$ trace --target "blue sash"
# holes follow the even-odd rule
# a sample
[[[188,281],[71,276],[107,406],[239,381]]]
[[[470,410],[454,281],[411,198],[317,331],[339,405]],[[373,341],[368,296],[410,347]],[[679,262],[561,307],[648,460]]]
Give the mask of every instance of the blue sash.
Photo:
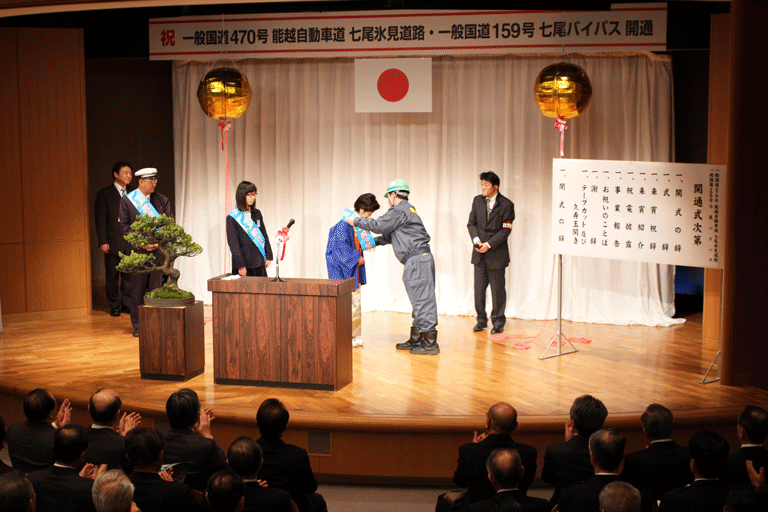
[[[365,250],[372,248],[376,245],[373,235],[371,233],[356,226],[354,227],[356,236],[357,237],[362,249]],[[353,209],[345,208],[344,212],[344,216],[342,217],[342,221],[354,216],[359,218],[359,216]]]
[[[141,215],[148,215],[152,217],[157,217],[160,215],[150,201],[142,194],[138,188],[127,194],[130,201],[134,205]]]
[[[259,250],[266,261],[265,246],[265,240],[259,228],[248,213],[235,208],[234,210],[228,214],[240,225]]]

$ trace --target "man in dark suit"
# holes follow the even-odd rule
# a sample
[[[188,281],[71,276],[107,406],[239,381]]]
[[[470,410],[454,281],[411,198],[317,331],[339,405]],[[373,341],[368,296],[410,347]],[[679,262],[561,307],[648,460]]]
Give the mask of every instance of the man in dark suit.
[[[667,492],[661,500],[659,508],[660,512],[719,512],[723,510],[725,500],[731,489],[729,485],[720,478],[724,471],[727,461],[729,450],[728,442],[722,437],[711,431],[700,431],[693,435],[690,440],[688,446],[691,459],[691,470],[694,476],[694,482],[685,487]]]
[[[570,410],[570,417],[565,426],[565,441],[548,446],[545,453],[541,477],[544,482],[554,485],[555,489],[551,502],[553,506],[557,503],[561,489],[587,480],[593,473],[589,452],[589,438],[591,434],[601,428],[608,414],[606,407],[601,401],[589,395],[582,395],[575,400]]]
[[[163,454],[164,442],[162,434],[153,428],[134,428],[126,435],[126,452],[130,462],[134,468],[128,479],[135,485],[133,500],[142,512],[196,512],[201,510],[200,502],[195,496],[189,486],[174,480],[168,471],[160,471],[163,464]]]
[[[141,421],[140,415],[136,413],[126,414],[121,412],[122,401],[114,390],[108,389],[100,389],[91,396],[88,409],[94,423],[86,429],[89,441],[89,445],[86,454],[86,462],[99,465],[106,464],[109,470],[116,469],[123,469],[126,473],[130,473],[130,468],[125,453],[125,435]]]
[[[130,278],[128,274],[119,272],[116,268],[120,261],[119,252],[129,254],[132,247],[124,238],[123,232],[118,221],[120,199],[130,191],[127,187],[131,183],[133,169],[128,162],[117,162],[112,169],[113,184],[99,191],[96,196],[94,213],[97,238],[100,250],[104,253],[106,293],[112,316],[119,316],[121,312],[129,312],[131,296]]]
[[[6,434],[10,459],[13,467],[25,473],[48,468],[55,462],[53,447],[55,434],[58,429],[70,423],[71,406],[69,400],[65,399],[57,410],[56,398],[47,390],[39,388],[32,391],[25,397],[23,407],[27,420],[22,423],[15,423],[8,426]]]
[[[672,440],[673,416],[670,410],[659,404],[652,404],[647,407],[640,420],[644,434],[649,441],[648,448],[626,455],[624,461],[624,467],[621,478],[637,487],[648,489],[656,500],[660,500],[667,491],[684,486],[693,481],[693,475],[690,470],[690,456],[687,448],[679,445]]]
[[[263,452],[263,460],[261,476],[271,487],[277,488],[287,491],[301,512],[327,512],[327,506],[322,496],[316,492],[317,488],[317,482],[311,467],[308,455],[305,449],[284,442],[281,438],[287,426],[290,414],[280,400],[271,398],[264,401],[257,412],[257,423],[261,436],[257,441]]]
[[[257,442],[248,436],[240,436],[229,446],[227,454],[227,463],[230,469],[236,473],[244,480],[245,492],[244,512],[255,512],[265,510],[276,512],[286,512],[299,511],[287,491],[270,487],[262,487],[261,483],[258,478],[258,474],[263,462],[263,451]]]
[[[29,473],[28,477],[34,488],[36,496],[37,512],[53,511],[60,512],[95,512],[92,496],[93,479],[107,468],[104,466],[96,469],[93,465],[88,465],[84,468],[85,451],[88,445],[88,438],[84,428],[78,425],[68,425],[59,429],[55,434],[54,441],[55,464],[47,469]]]
[[[35,512],[36,503],[35,498],[35,493],[32,484],[20,470],[12,470],[0,475],[0,509],[4,512]]]
[[[126,237],[132,232],[131,225],[140,214],[154,216],[164,215],[174,217],[169,199],[163,195],[155,192],[157,181],[157,168],[145,168],[135,172],[138,179],[138,189],[124,195],[120,201],[118,220],[123,233]],[[134,337],[139,337],[138,307],[144,304],[144,294],[161,286],[163,275],[161,271],[148,272],[150,273],[133,274],[131,278],[131,310],[130,314]],[[133,249],[138,253],[147,254],[157,252],[157,244],[145,247]],[[155,265],[161,265],[165,257],[158,251],[155,255]]]
[[[562,489],[559,497],[558,504],[560,512],[596,512],[599,508],[599,495],[605,486],[620,479],[618,472],[624,457],[626,438],[612,429],[605,429],[594,432],[589,438],[590,461],[594,472],[585,482]],[[644,489],[638,489],[641,494],[641,511],[650,512],[654,509],[655,501],[650,492]]]
[[[493,171],[480,173],[481,187],[481,195],[474,197],[467,227],[473,244],[473,249],[471,261],[474,266],[474,278],[475,306],[477,314],[477,323],[473,331],[478,332],[487,328],[486,291],[490,283],[493,305],[491,316],[493,326],[491,334],[502,333],[506,320],[505,315],[506,303],[505,270],[510,261],[508,242],[515,216],[514,205],[510,200],[498,193],[500,182],[499,178]]]
[[[608,484],[600,491],[599,500],[600,512],[640,512],[641,508],[641,495],[637,488],[626,482],[618,480]]]
[[[193,489],[203,492],[211,475],[227,467],[225,454],[213,437],[210,424],[213,414],[211,408],[201,408],[197,393],[190,389],[184,388],[170,395],[166,403],[166,412],[171,428],[164,435],[165,446],[164,459],[165,463],[192,462],[183,481]]]
[[[241,477],[229,468],[218,472],[211,476],[208,482],[205,494],[206,503],[210,506],[211,512],[242,512],[245,500],[245,485]]]
[[[517,427],[517,411],[509,403],[499,402],[491,407],[486,416],[486,431],[479,435],[475,431],[473,441],[459,447],[459,457],[453,480],[456,485],[467,488],[468,492],[463,507],[476,502],[492,498],[497,493],[488,478],[486,463],[491,452],[499,448],[508,448],[516,451],[521,460],[522,468],[519,483],[519,492],[524,495],[536,475],[537,463],[537,451],[534,447],[513,441],[511,434]],[[436,510],[449,510],[450,506],[445,499],[445,495],[441,495],[438,499]]]
[[[106,471],[97,477],[93,482],[92,495],[96,512],[141,512],[133,501],[134,486],[120,468]]]
[[[486,463],[487,478],[495,491],[494,497],[470,505],[469,512],[483,512],[491,510],[497,511],[506,510],[519,510],[514,505],[519,505],[521,512],[548,512],[551,508],[547,500],[540,498],[527,496],[523,491],[519,489],[519,484],[526,471],[522,463],[520,456],[516,450],[508,448],[498,448],[491,452]]]
[[[768,466],[768,451],[762,446],[768,434],[768,412],[757,406],[747,405],[738,417],[737,434],[741,445],[739,449],[729,456],[723,480],[740,489],[747,489],[752,487],[746,464],[747,459],[752,461],[754,469],[759,472],[761,468]]]
[[[0,416],[0,452],[4,448],[5,444],[6,433],[4,420]],[[13,468],[7,465],[0,459],[0,474],[2,474],[11,471]]]

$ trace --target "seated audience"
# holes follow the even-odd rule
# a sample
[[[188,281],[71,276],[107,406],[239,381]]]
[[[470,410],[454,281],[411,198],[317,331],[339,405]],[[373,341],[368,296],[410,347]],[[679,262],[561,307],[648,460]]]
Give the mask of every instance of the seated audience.
[[[245,486],[243,480],[233,471],[226,469],[218,472],[211,476],[208,482],[205,494],[206,501],[213,512],[240,512],[243,510],[245,498]]]
[[[737,433],[741,448],[729,456],[723,478],[726,482],[739,489],[750,489],[751,484],[746,465],[747,460],[752,461],[756,470],[768,466],[768,451],[762,446],[768,434],[768,412],[758,406],[745,406],[743,412],[738,416]]]
[[[722,512],[730,487],[720,479],[725,469],[728,456],[729,448],[727,441],[722,437],[711,431],[700,431],[692,436],[688,445],[691,458],[690,466],[694,477],[694,482],[685,487],[667,492],[661,500],[659,511],[664,512]]]
[[[488,499],[495,495],[495,491],[488,479],[486,464],[488,457],[495,449],[504,447],[516,450],[521,458],[525,471],[521,480],[518,485],[519,491],[525,494],[535,476],[537,467],[537,451],[534,447],[513,441],[511,434],[517,427],[517,411],[509,403],[499,402],[491,407],[486,416],[486,431],[478,435],[475,431],[473,441],[459,447],[459,457],[453,480],[456,485],[467,489],[464,507],[472,503]],[[438,497],[436,511],[448,511],[452,506],[444,494]]]
[[[0,452],[4,448],[5,444],[6,433],[4,420],[0,416]],[[0,475],[7,472],[11,471],[13,468],[7,465],[4,461],[0,460]]]
[[[20,470],[13,470],[0,475],[0,511],[7,512],[35,512],[36,508],[35,492],[31,483]]]
[[[125,434],[140,422],[141,418],[137,413],[121,413],[122,401],[115,391],[110,389],[101,389],[91,396],[88,409],[94,424],[86,429],[88,435],[89,445],[86,454],[86,462],[99,465],[107,464],[108,470],[122,468],[126,473],[130,473],[125,454]]]
[[[55,464],[47,469],[35,471],[27,475],[35,490],[37,512],[53,511],[60,512],[82,512],[95,511],[92,499],[93,478],[105,470],[106,466],[99,468],[84,463],[85,455],[88,445],[88,438],[84,428],[78,425],[67,425],[55,432],[53,449],[55,457]]]
[[[589,440],[589,455],[594,474],[585,482],[562,489],[558,504],[560,512],[593,512],[599,510],[599,495],[603,488],[610,483],[620,480],[618,472],[624,457],[624,453],[626,442],[625,437],[612,429],[604,429],[593,433]],[[648,490],[638,489],[641,494],[641,510],[649,512],[654,509],[655,501]]]
[[[23,407],[26,421],[22,423],[15,423],[8,426],[6,434],[9,456],[13,467],[25,473],[48,468],[54,463],[53,444],[54,435],[57,429],[70,423],[71,406],[68,400],[64,400],[58,410],[56,399],[47,389],[35,389],[25,397]]]
[[[593,473],[589,452],[589,439],[592,433],[601,428],[608,414],[606,407],[601,401],[589,395],[583,395],[575,399],[570,410],[570,417],[565,426],[565,441],[548,446],[545,453],[541,476],[542,480],[554,486],[555,490],[551,501],[553,505],[557,503],[561,489],[587,480]]]
[[[188,485],[174,481],[171,474],[166,471],[162,472],[164,440],[162,434],[153,428],[133,428],[126,436],[126,452],[133,469],[129,478],[134,487],[134,493],[133,500],[142,512],[196,512],[200,510],[200,502],[196,499]]]
[[[169,464],[183,462],[192,462],[191,466],[188,470],[184,482],[194,489],[201,492],[205,490],[208,480],[212,474],[226,468],[226,459],[223,451],[215,441],[211,432],[211,422],[213,415],[211,408],[201,408],[197,393],[193,390],[184,388],[170,395],[166,403],[166,410],[171,429],[164,434],[165,446],[164,463]]]
[[[244,512],[266,511],[283,512],[299,511],[287,491],[270,487],[263,487],[258,479],[258,473],[261,468],[263,461],[262,449],[256,441],[247,436],[241,436],[229,446],[227,454],[227,463],[230,469],[240,476],[243,480],[245,485],[245,493]]]
[[[478,512],[508,510],[520,510],[524,512],[548,512],[551,508],[547,500],[540,498],[528,496],[519,489],[519,484],[525,475],[525,469],[519,454],[516,450],[508,448],[498,448],[492,452],[487,459],[486,466],[487,477],[496,493],[492,498],[474,503],[469,506],[469,512]]]
[[[637,487],[648,489],[656,500],[660,500],[666,492],[683,486],[693,481],[693,476],[690,470],[690,456],[687,448],[679,445],[672,439],[673,419],[672,412],[667,408],[659,404],[650,404],[640,418],[644,435],[649,441],[647,448],[626,455],[624,461],[624,468],[621,476],[623,480]]]
[[[283,442],[282,436],[287,426],[289,418],[289,412],[278,399],[267,399],[261,405],[257,413],[257,423],[261,436],[257,441],[263,452],[263,463],[260,475],[272,487],[287,491],[301,512],[326,512],[327,508],[325,501],[321,495],[317,493],[317,482],[311,467],[308,455],[305,449]]]
[[[639,491],[629,483],[622,481],[615,481],[606,485],[600,493],[599,500],[600,512],[640,512],[641,508],[641,495]]]
[[[92,492],[92,497],[96,512],[140,512],[133,500],[134,486],[123,472],[118,469],[112,469],[105,472],[98,476],[93,483]]]

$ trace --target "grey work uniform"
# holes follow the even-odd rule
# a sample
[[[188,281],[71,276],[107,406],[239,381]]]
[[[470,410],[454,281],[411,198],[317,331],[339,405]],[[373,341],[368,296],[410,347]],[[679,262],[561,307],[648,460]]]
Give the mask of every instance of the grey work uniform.
[[[404,266],[403,280],[412,308],[413,327],[418,328],[419,332],[437,332],[437,312],[435,292],[435,271],[434,260],[429,247],[430,237],[415,209],[408,201],[403,200],[396,206],[392,207],[378,219],[364,218],[355,218],[355,225],[369,231],[383,235],[376,238],[377,245],[392,244],[395,255]]]

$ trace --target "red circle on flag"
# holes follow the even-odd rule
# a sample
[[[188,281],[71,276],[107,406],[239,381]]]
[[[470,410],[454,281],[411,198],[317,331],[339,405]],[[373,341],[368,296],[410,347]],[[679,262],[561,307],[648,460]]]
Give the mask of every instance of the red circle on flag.
[[[408,78],[404,72],[398,69],[392,68],[381,73],[378,79],[377,88],[380,95],[384,100],[391,102],[396,102],[401,100],[407,95],[409,88],[409,83]]]

